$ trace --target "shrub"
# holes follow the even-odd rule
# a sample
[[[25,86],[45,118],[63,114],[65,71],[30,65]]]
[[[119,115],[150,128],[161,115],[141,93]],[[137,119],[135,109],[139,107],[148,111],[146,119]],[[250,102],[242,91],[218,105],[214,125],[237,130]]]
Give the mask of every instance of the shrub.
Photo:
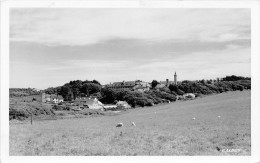
[[[35,116],[46,115],[54,115],[55,113],[53,109],[48,105],[42,105],[41,103],[35,102],[25,103],[21,102],[23,103],[15,103],[14,105],[10,105],[9,112],[9,118],[10,120],[13,119],[23,120],[29,117],[30,117],[31,113]]]
[[[166,99],[172,101],[176,101],[176,96],[175,95],[164,92],[158,91],[151,91],[151,95],[152,93],[153,95],[158,97],[162,99]]]
[[[171,90],[169,88],[165,87],[161,88],[159,88],[159,91],[169,93],[171,93]]]
[[[24,110],[10,109],[9,110],[9,117],[10,121],[12,119],[24,120],[24,119],[29,117],[30,116],[29,112],[28,112]]]
[[[170,84],[169,87],[170,90],[176,92],[178,91],[178,87],[176,85],[172,84]]]
[[[186,93],[180,89],[178,89],[176,93],[179,95],[184,95]]]
[[[244,87],[240,85],[238,85],[238,90],[243,91],[244,89]]]

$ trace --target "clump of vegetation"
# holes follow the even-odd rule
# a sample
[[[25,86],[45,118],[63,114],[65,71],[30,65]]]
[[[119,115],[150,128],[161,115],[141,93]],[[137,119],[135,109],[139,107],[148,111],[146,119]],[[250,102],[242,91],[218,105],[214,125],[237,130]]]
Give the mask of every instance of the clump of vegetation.
[[[126,90],[122,91],[115,91],[111,89],[103,88],[105,89],[102,89],[103,94],[103,98],[99,99],[104,103],[112,103],[115,101],[125,101],[133,107],[140,106],[142,107],[147,106],[152,106],[159,103],[165,102],[165,100],[174,101],[176,100],[176,96],[173,94],[162,91],[156,90],[149,91],[143,92]]]
[[[20,120],[24,120],[32,115],[34,116],[47,115],[55,115],[55,113],[53,109],[52,109],[50,105],[43,104],[40,102],[35,101],[33,102],[27,102],[21,101],[19,102],[15,102],[10,104],[9,109],[9,120],[16,119]]]
[[[243,155],[250,156],[252,143],[251,141],[250,92],[244,91],[237,93],[226,93],[220,96],[209,96],[199,100],[193,101],[193,104],[186,102],[174,103],[170,105],[158,105],[151,109],[145,109],[138,111],[134,111],[122,114],[118,114],[110,111],[104,113],[112,117],[106,118],[80,118],[89,115],[77,114],[75,116],[82,119],[60,121],[56,123],[49,121],[44,121],[35,125],[22,124],[16,125],[10,123],[9,130],[10,136],[9,141],[10,146],[9,155],[14,156],[21,156],[25,155],[34,156],[61,156],[65,155],[84,156],[88,155],[117,156],[121,155],[126,156],[138,155],[141,156],[147,155],[160,156],[173,156],[212,155],[218,156],[235,155]],[[224,152],[223,149],[242,149],[238,152]],[[121,122],[125,125],[121,128],[117,128],[116,125]],[[130,122],[135,122],[136,127],[132,126]],[[196,117],[196,120],[192,120],[191,117]],[[221,118],[217,118],[220,114]]]
[[[169,89],[179,95],[183,95],[185,93],[190,93],[206,95],[216,93],[220,93],[230,91],[234,91],[238,90],[242,91],[245,89],[251,89],[251,80],[250,80],[247,78],[245,78],[241,80],[234,80],[239,78],[234,77],[234,79],[229,77],[226,78],[222,78],[225,80],[213,81],[207,81],[203,80],[199,81],[182,81],[184,82],[177,84],[179,85],[171,85],[170,84]],[[232,81],[228,81],[228,79],[230,80]]]
[[[74,80],[76,81],[70,81],[70,82],[58,87],[53,87],[47,88],[47,89],[43,91],[48,94],[58,94],[63,96],[64,100],[69,101],[73,100],[77,97],[78,97],[95,94],[98,96],[100,95],[96,93],[99,93],[101,90],[101,84],[96,80],[90,81],[86,80],[84,81],[78,80]]]

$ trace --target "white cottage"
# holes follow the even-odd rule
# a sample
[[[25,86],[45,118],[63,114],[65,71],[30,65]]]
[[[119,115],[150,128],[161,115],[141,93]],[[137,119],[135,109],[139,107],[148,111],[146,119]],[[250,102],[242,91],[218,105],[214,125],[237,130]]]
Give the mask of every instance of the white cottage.
[[[81,98],[76,98],[74,102],[76,104],[80,107],[85,107],[91,109],[103,109],[104,105],[96,98],[85,97]]]

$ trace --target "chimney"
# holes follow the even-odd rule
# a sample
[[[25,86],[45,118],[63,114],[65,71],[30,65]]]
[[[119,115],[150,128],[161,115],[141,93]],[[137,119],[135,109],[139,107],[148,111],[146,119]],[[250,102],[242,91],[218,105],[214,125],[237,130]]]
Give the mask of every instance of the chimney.
[[[169,79],[166,79],[166,85],[167,87],[169,83]]]

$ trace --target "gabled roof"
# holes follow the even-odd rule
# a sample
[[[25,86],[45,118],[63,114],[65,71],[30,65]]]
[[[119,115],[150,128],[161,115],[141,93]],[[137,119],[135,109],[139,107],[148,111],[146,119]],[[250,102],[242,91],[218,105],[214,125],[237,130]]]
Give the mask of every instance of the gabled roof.
[[[135,85],[135,81],[128,81],[124,82],[125,85],[129,85],[134,86]]]
[[[122,84],[122,82],[115,82],[111,85],[117,85]]]
[[[84,104],[85,105],[92,105],[96,102],[100,105],[104,105],[95,98],[84,97],[82,98],[77,98],[75,99],[75,103],[79,102]]]
[[[135,81],[124,81],[126,82],[122,81],[124,82],[115,82],[111,85],[114,86],[121,86],[119,85],[126,86],[134,86],[135,85]]]
[[[123,105],[127,104],[127,105],[129,104],[125,101],[119,101],[115,104],[118,105]]]

